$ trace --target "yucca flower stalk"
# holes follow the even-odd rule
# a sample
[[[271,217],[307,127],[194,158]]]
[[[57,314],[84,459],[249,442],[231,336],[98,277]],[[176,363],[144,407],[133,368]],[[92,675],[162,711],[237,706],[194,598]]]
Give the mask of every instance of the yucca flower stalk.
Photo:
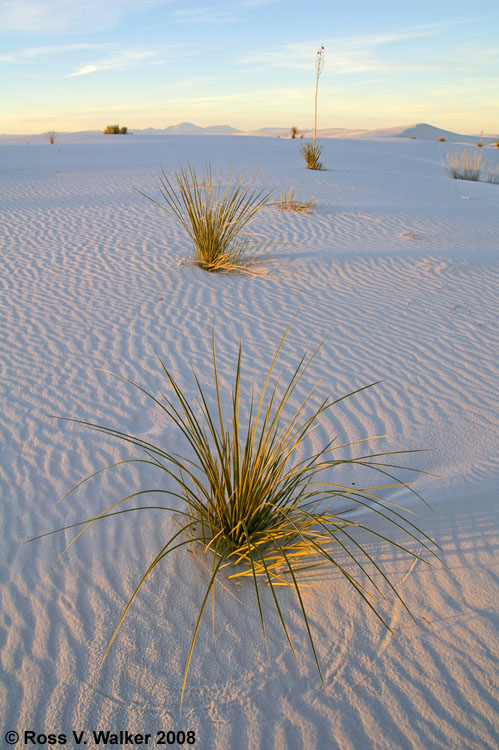
[[[207,271],[223,271],[256,272],[254,265],[257,258],[252,249],[257,243],[252,239],[256,236],[248,231],[248,227],[254,220],[257,214],[267,203],[271,193],[263,189],[253,189],[256,173],[247,183],[244,174],[224,185],[221,174],[214,179],[210,164],[206,162],[204,175],[198,176],[193,166],[188,162],[187,167],[182,167],[173,172],[173,181],[169,179],[162,169],[160,180],[160,191],[165,203],[159,202],[144,193],[139,192],[161,208],[173,214],[192,240],[194,247],[192,261]]]
[[[319,78],[322,72],[324,63],[324,47],[323,44],[319,50],[318,50],[316,58],[316,85],[315,89],[314,110],[314,133],[313,146],[315,150],[316,145],[317,123],[317,113],[318,91]]]
[[[355,458],[342,457],[342,451],[357,443],[339,444],[334,436],[319,450],[307,456],[306,445],[320,418],[340,402],[377,384],[366,385],[338,398],[326,398],[312,407],[316,386],[292,405],[298,386],[318,351],[303,355],[287,382],[275,373],[278,358],[287,334],[287,330],[277,349],[258,398],[253,389],[248,403],[241,407],[242,345],[239,349],[229,407],[225,409],[213,333],[212,354],[215,400],[211,404],[195,374],[196,402],[189,399],[164,363],[160,361],[169,391],[157,397],[138,384],[118,376],[152,401],[178,429],[188,449],[180,456],[172,446],[153,443],[111,427],[74,419],[69,420],[116,438],[140,449],[144,456],[121,461],[100,469],[77,484],[65,497],[100,472],[132,462],[148,465],[152,471],[174,479],[178,490],[152,489],[136,490],[107,506],[91,519],[64,528],[83,527],[60,556],[58,561],[95,522],[119,514],[160,508],[183,518],[179,529],[159,549],[138,582],[116,626],[103,657],[103,664],[126,616],[149,575],[168,554],[194,543],[200,545],[211,559],[211,569],[188,651],[180,700],[182,704],[189,668],[203,615],[211,594],[214,618],[214,584],[223,577],[229,580],[248,579],[254,592],[265,644],[267,640],[261,585],[268,587],[285,635],[297,659],[278,592],[283,585],[295,591],[321,683],[326,688],[306,609],[300,575],[304,570],[329,565],[339,572],[387,629],[391,629],[381,610],[386,597],[381,587],[385,587],[408,609],[382,568],[355,537],[358,529],[407,553],[411,557],[428,562],[419,551],[436,556],[431,539],[406,518],[403,509],[382,497],[383,489],[409,486],[393,475],[394,465],[392,456],[413,451],[370,452]],[[335,470],[342,467],[369,469],[381,478],[381,483],[359,489],[335,481]],[[406,546],[369,527],[369,522],[348,517],[351,510],[362,508],[406,534]],[[183,511],[166,505],[119,507],[147,493],[171,496],[182,501]],[[408,545],[417,541],[421,548],[416,554]],[[350,511],[338,505],[348,500]]]
[[[324,45],[317,51],[315,69],[316,67],[316,79],[314,105],[314,131],[313,142],[301,144],[300,149],[301,153],[305,160],[307,168],[313,170],[323,170],[324,166],[320,160],[323,148],[316,145],[317,133],[317,111],[319,78],[323,69],[324,61]]]

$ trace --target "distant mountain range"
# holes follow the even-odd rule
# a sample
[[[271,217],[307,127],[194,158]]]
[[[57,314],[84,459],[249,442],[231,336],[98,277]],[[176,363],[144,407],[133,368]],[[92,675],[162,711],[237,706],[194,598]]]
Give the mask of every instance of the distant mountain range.
[[[437,141],[441,139],[452,142],[469,143],[475,143],[480,139],[484,144],[498,142],[499,135],[462,135],[454,132],[441,129],[425,123],[414,124],[374,130],[333,128],[318,129],[317,134],[319,138],[359,139],[406,138]],[[96,137],[102,137],[106,139],[128,137],[133,134],[150,136],[163,135],[181,135],[185,136],[208,135],[218,135],[227,136],[231,135],[285,138],[290,138],[290,128],[266,127],[251,131],[241,131],[229,125],[217,125],[204,127],[188,122],[183,122],[176,125],[171,125],[164,128],[148,128],[142,129],[130,128],[128,135],[103,135],[102,131],[93,130],[76,132],[60,132],[58,136],[69,136],[74,140],[75,138],[94,141]],[[31,143],[42,142],[46,139],[42,133],[37,135],[0,135],[0,142],[5,143],[20,143],[29,138]],[[298,131],[298,137],[309,138],[313,136],[313,129],[303,129]]]
[[[414,124],[374,130],[324,129],[318,129],[317,136],[323,138],[381,138],[385,137],[408,138],[413,138],[425,140],[438,140],[442,138],[464,142],[475,142],[479,136],[462,135],[454,132],[441,129],[425,123]],[[188,122],[184,122],[179,124],[162,128],[133,129],[133,133],[148,135],[249,135],[269,137],[290,137],[290,128],[267,127],[251,131],[241,131],[229,125],[222,125],[203,127]],[[299,131],[299,136],[310,137],[314,134],[312,129],[304,129]],[[496,140],[497,136],[483,136],[484,142]]]
[[[189,122],[184,122],[179,124],[166,127],[162,129],[155,128],[137,129],[133,129],[133,132],[138,134],[153,135],[226,135],[238,134],[242,132],[228,125],[221,125],[202,127]]]

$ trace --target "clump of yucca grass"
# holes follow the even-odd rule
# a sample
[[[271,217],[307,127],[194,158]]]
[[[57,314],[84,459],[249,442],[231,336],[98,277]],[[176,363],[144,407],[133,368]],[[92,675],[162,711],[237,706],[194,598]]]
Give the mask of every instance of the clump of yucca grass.
[[[288,195],[285,190],[282,194],[279,202],[275,204],[280,210],[286,211],[290,210],[305,213],[310,213],[316,204],[316,200],[311,200],[304,202],[295,201],[295,189],[291,188]]]
[[[58,134],[54,131],[50,131],[46,133],[45,132],[45,137],[52,146],[56,143],[57,137]]]
[[[200,178],[189,161],[187,167],[174,172],[174,183],[162,172],[160,191],[165,203],[160,203],[144,193],[140,193],[163,209],[172,213],[193,241],[194,249],[192,262],[209,271],[227,272],[234,271],[254,273],[258,270],[253,266],[258,259],[256,254],[248,251],[256,244],[252,239],[255,235],[247,230],[261,208],[267,205],[271,192],[253,188],[256,172],[246,185],[244,172],[239,178],[224,185],[221,174],[215,180],[210,164],[206,162],[204,175]]]
[[[325,169],[323,164],[320,160],[321,155],[323,150],[322,146],[315,143],[307,141],[300,145],[300,151],[306,163],[306,168],[313,170],[323,171]]]
[[[381,497],[382,489],[409,486],[393,475],[394,465],[392,456],[413,451],[369,452],[356,458],[342,457],[341,452],[357,443],[338,444],[335,436],[318,451],[302,457],[309,437],[318,424],[318,418],[341,401],[377,384],[373,383],[334,400],[328,396],[317,407],[310,406],[316,387],[298,399],[299,407],[291,406],[292,397],[319,348],[310,355],[304,354],[286,383],[274,371],[287,331],[277,349],[258,398],[253,391],[244,411],[248,418],[241,418],[242,346],[239,350],[229,409],[224,409],[213,334],[213,370],[216,398],[212,406],[195,374],[197,401],[195,407],[162,361],[161,365],[171,394],[157,398],[135,382],[118,376],[150,399],[176,426],[190,448],[185,456],[179,455],[176,447],[154,444],[111,427],[69,419],[140,448],[146,457],[129,459],[104,467],[77,484],[65,496],[102,471],[133,462],[144,464],[177,483],[178,491],[145,488],[113,502],[91,519],[64,528],[83,527],[57,560],[98,520],[125,513],[158,509],[183,515],[182,527],[163,543],[143,573],[116,626],[103,657],[102,666],[130,608],[149,575],[172,552],[196,541],[211,555],[211,571],[192,636],[186,663],[180,701],[181,707],[187,678],[199,627],[210,596],[215,617],[214,586],[224,573],[229,580],[248,579],[254,593],[266,647],[267,643],[264,607],[259,587],[268,586],[284,633],[297,660],[278,591],[284,585],[295,592],[322,686],[326,689],[305,605],[300,573],[327,564],[340,573],[390,632],[390,627],[380,610],[386,597],[381,588],[386,587],[411,614],[392,582],[356,536],[356,531],[368,532],[373,539],[387,542],[415,559],[430,563],[421,556],[421,549],[436,556],[432,540],[405,517],[401,507]],[[351,509],[367,509],[406,535],[408,544],[419,543],[418,553],[377,531],[366,522],[349,518],[349,512],[334,505],[349,500]],[[382,483],[358,489],[335,482],[335,469],[347,466],[376,472]],[[162,505],[120,508],[125,502],[150,492],[171,496],[184,503],[184,511]]]
[[[446,156],[447,165],[444,166],[452,177],[456,179],[475,181],[479,181],[483,168],[482,153],[471,151],[466,149],[460,152],[448,153]]]

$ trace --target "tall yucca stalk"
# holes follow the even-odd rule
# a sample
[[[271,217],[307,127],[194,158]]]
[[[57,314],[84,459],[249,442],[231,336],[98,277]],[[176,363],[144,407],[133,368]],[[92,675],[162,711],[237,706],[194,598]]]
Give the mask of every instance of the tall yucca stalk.
[[[318,349],[311,356],[303,355],[288,381],[283,383],[274,373],[287,330],[277,349],[258,399],[253,392],[241,415],[242,348],[240,344],[229,408],[224,407],[213,334],[213,371],[216,397],[212,406],[195,375],[197,397],[195,408],[164,363],[160,360],[170,393],[156,397],[127,378],[121,378],[150,399],[177,427],[189,449],[183,458],[176,448],[155,444],[113,428],[79,420],[72,420],[135,446],[144,452],[145,458],[130,459],[102,468],[76,485],[70,492],[104,470],[132,462],[143,463],[175,480],[179,490],[146,489],[135,491],[109,505],[92,519],[65,528],[84,526],[60,557],[98,520],[122,513],[155,509],[180,512],[164,505],[119,509],[126,501],[152,492],[172,496],[184,502],[183,523],[154,556],[132,594],[116,626],[103,657],[103,663],[132,604],[151,572],[168,554],[194,542],[200,544],[211,557],[211,571],[192,636],[182,686],[181,705],[197,635],[210,594],[214,613],[214,585],[224,571],[228,579],[248,578],[252,583],[265,642],[266,638],[265,613],[259,586],[268,586],[286,638],[295,653],[277,590],[284,585],[295,591],[321,683],[326,690],[299,580],[301,571],[329,564],[340,573],[387,629],[391,629],[379,609],[384,600],[383,585],[408,609],[381,567],[356,537],[358,529],[422,561],[420,554],[374,530],[367,521],[354,520],[344,508],[334,507],[338,500],[350,502],[350,510],[363,507],[406,535],[408,542],[418,541],[424,551],[432,553],[432,540],[405,517],[402,509],[382,497],[382,489],[407,485],[393,475],[394,466],[392,456],[410,451],[370,453],[354,458],[343,458],[340,451],[356,443],[338,444],[334,437],[317,452],[306,455],[306,444],[319,419],[337,403],[377,384],[373,383],[336,399],[325,398],[318,406],[310,407],[315,387],[293,407],[291,399]],[[358,488],[335,482],[335,469],[346,466],[371,470],[381,477],[381,485]]]
[[[316,145],[317,123],[317,114],[318,92],[319,77],[320,77],[323,68],[324,62],[324,46],[321,46],[317,53],[316,60],[316,84],[315,88],[314,111],[314,135],[313,144],[314,150]]]
[[[300,150],[305,160],[307,168],[313,170],[321,170],[325,169],[320,159],[322,152],[322,147],[316,145],[317,133],[317,118],[318,90],[319,80],[324,64],[324,45],[317,51],[315,67],[316,71],[315,98],[314,99],[314,134],[312,144],[308,143],[301,144]]]
[[[246,183],[244,173],[238,179],[230,180],[224,185],[221,174],[214,179],[210,164],[206,162],[204,175],[199,177],[192,165],[188,162],[187,166],[173,172],[174,180],[170,180],[163,170],[160,179],[160,191],[165,203],[160,203],[144,193],[140,193],[162,209],[172,212],[192,240],[194,245],[193,262],[208,271],[248,271],[257,258],[254,252],[247,253],[256,243],[251,239],[256,236],[247,230],[261,208],[267,204],[270,192],[260,189],[252,189],[257,173]]]

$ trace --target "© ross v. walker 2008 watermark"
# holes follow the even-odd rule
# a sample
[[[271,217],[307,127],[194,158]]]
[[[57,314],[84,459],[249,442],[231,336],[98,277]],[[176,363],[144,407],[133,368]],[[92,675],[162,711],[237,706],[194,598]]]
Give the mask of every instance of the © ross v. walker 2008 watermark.
[[[125,730],[114,731],[94,730],[88,732],[84,730],[78,731],[73,730],[69,733],[41,733],[31,730],[25,730],[20,733],[13,730],[5,732],[4,738],[8,745],[20,744],[26,746],[55,746],[59,745],[80,746],[90,745],[111,746],[155,746],[194,745],[196,741],[196,732],[192,730],[185,731],[163,730],[148,733]]]

